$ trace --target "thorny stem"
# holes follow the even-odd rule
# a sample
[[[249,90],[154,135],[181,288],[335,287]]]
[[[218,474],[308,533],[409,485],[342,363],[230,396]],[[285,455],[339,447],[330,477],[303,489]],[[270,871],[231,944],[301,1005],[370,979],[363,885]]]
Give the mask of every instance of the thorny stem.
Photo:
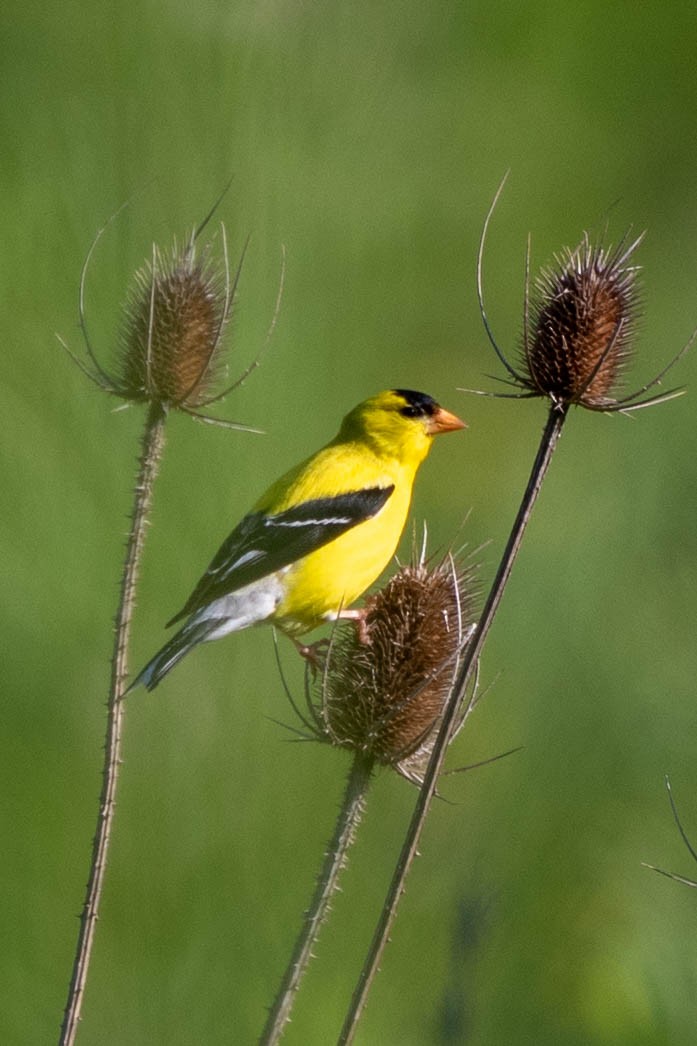
[[[416,805],[373,938],[354,992],[338,1043],[343,1046],[352,1042],[368,995],[379,966],[396,914],[398,903],[404,891],[406,878],[416,855],[423,827],[434,796],[439,775],[460,708],[490,627],[499,605],[541,486],[560,436],[569,405],[552,403],[526,489],[493,583],[471,641],[467,646],[447,704]]]
[[[347,854],[363,814],[374,763],[372,756],[359,752],[354,758],[334,832],[326,853],[310,906],[305,915],[303,924],[260,1040],[260,1046],[272,1046],[279,1042],[290,1015],[301,980],[312,957],[312,950],[318,938],[321,926],[327,916],[333,895],[337,891],[340,874],[347,862]]]
[[[115,633],[112,663],[99,811],[93,844],[89,876],[80,921],[80,927],[67,1001],[58,1046],[72,1046],[77,1033],[104,881],[108,850],[115,809],[116,794],[121,757],[124,706],[122,701],[128,669],[127,662],[131,621],[135,600],[135,591],[152,497],[152,491],[164,445],[165,412],[160,404],[154,403],[150,408],[145,425],[130,528],[121,580],[119,604],[115,620]]]

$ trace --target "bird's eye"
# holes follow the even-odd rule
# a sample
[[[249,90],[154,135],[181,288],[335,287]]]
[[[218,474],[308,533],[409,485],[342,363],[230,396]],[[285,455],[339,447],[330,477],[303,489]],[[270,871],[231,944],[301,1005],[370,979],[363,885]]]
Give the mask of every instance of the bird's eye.
[[[422,408],[413,406],[405,406],[398,411],[403,417],[411,418],[424,417],[426,412]]]

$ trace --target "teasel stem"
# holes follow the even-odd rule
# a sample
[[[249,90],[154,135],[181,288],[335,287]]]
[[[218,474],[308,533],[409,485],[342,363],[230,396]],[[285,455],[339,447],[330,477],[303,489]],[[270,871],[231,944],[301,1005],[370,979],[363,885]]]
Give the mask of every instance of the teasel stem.
[[[310,906],[305,914],[304,921],[260,1040],[261,1046],[273,1046],[280,1041],[294,1005],[295,997],[310,960],[323,923],[328,914],[333,896],[338,891],[341,872],[346,865],[348,852],[354,841],[356,832],[363,815],[375,761],[370,753],[357,752],[353,760],[334,832],[328,846]]]
[[[136,587],[152,498],[152,493],[164,446],[165,409],[161,403],[155,402],[150,405],[144,428],[138,474],[134,490],[134,502],[121,579],[119,602],[116,616],[102,776],[102,785],[88,881],[81,915],[78,939],[58,1046],[73,1046],[81,1017],[82,1003],[89,971],[96,924],[98,919],[116,803],[124,719],[123,697],[128,670],[128,650]]]
[[[466,647],[451,693],[448,699],[417,801],[365,962],[359,976],[338,1042],[339,1046],[352,1043],[394,922],[399,901],[405,889],[405,882],[414,860],[428,813],[435,794],[438,779],[452,734],[469,684],[473,677],[484,643],[508,581],[529,520],[569,410],[569,403],[551,403],[549,412],[527,486],[494,580],[472,638]],[[474,701],[474,692],[469,700]]]

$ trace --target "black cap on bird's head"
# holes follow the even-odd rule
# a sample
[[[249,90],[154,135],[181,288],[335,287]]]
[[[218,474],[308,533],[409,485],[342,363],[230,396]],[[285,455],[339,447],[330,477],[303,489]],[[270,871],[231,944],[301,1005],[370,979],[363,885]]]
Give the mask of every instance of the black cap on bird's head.
[[[393,393],[405,401],[405,405],[400,408],[400,413],[406,417],[432,417],[438,408],[437,402],[430,395],[420,392],[407,389],[393,389]]]
[[[427,429],[430,434],[434,434],[461,429],[466,427],[465,423],[455,415],[445,410],[429,394],[407,389],[393,389],[393,394],[404,401],[404,405],[399,408],[399,412],[403,417],[428,419]]]

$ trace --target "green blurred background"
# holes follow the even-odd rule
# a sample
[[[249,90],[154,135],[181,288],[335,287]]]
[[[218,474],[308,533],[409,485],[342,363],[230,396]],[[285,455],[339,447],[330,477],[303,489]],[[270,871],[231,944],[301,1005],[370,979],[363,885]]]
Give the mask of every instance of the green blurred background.
[[[166,244],[202,217],[231,175],[234,182],[220,209],[235,256],[252,233],[234,327],[232,369],[244,367],[260,349],[272,314],[284,243],[288,275],[278,328],[260,370],[225,403],[225,416],[263,427],[266,436],[232,433],[173,416],[147,543],[134,635],[134,668],[148,658],[221,539],[271,478],[331,436],[346,409],[383,386],[423,388],[469,420],[469,432],[440,441],[418,481],[413,519],[428,522],[433,548],[466,538],[490,580],[527,476],[545,413],[543,404],[468,397],[456,387],[495,387],[486,375],[500,370],[482,332],[474,294],[477,240],[489,202],[506,168],[513,171],[492,228],[485,272],[490,317],[501,342],[515,354],[520,332],[525,237],[532,230],[535,267],[590,230],[649,230],[639,258],[644,268],[644,311],[633,378],[640,385],[680,348],[697,322],[697,12],[677,3],[541,4],[402,2],[77,3],[56,1],[3,5],[1,256],[5,311],[0,404],[4,417],[1,540],[3,671],[0,1037],[7,1044],[48,1044],[56,1039],[72,957],[97,804],[113,616],[142,415],[94,391],[58,348],[55,330],[78,349],[77,292],[80,268],[95,231],[124,200],[134,197],[98,249],[88,283],[88,318],[104,364],[112,361],[123,289],[154,241]],[[685,1044],[695,1042],[697,894],[640,867],[643,860],[697,876],[671,819],[662,778],[669,771],[685,824],[697,841],[695,407],[693,395],[631,418],[573,413],[484,655],[483,680],[491,689],[450,755],[461,766],[523,744],[522,753],[447,782],[435,810],[357,1041],[363,1044]],[[79,1040],[81,1045],[254,1043],[288,955],[342,793],[347,757],[316,745],[295,745],[275,720],[293,721],[275,668],[270,632],[260,629],[199,650],[153,696],[138,692],[128,701],[123,775],[110,865]],[[410,785],[385,772],[376,781],[361,837],[287,1034],[288,1044],[329,1043],[336,1037],[416,794]],[[697,369],[694,351],[674,374],[688,386]],[[286,649],[287,671],[299,687],[299,667]]]

